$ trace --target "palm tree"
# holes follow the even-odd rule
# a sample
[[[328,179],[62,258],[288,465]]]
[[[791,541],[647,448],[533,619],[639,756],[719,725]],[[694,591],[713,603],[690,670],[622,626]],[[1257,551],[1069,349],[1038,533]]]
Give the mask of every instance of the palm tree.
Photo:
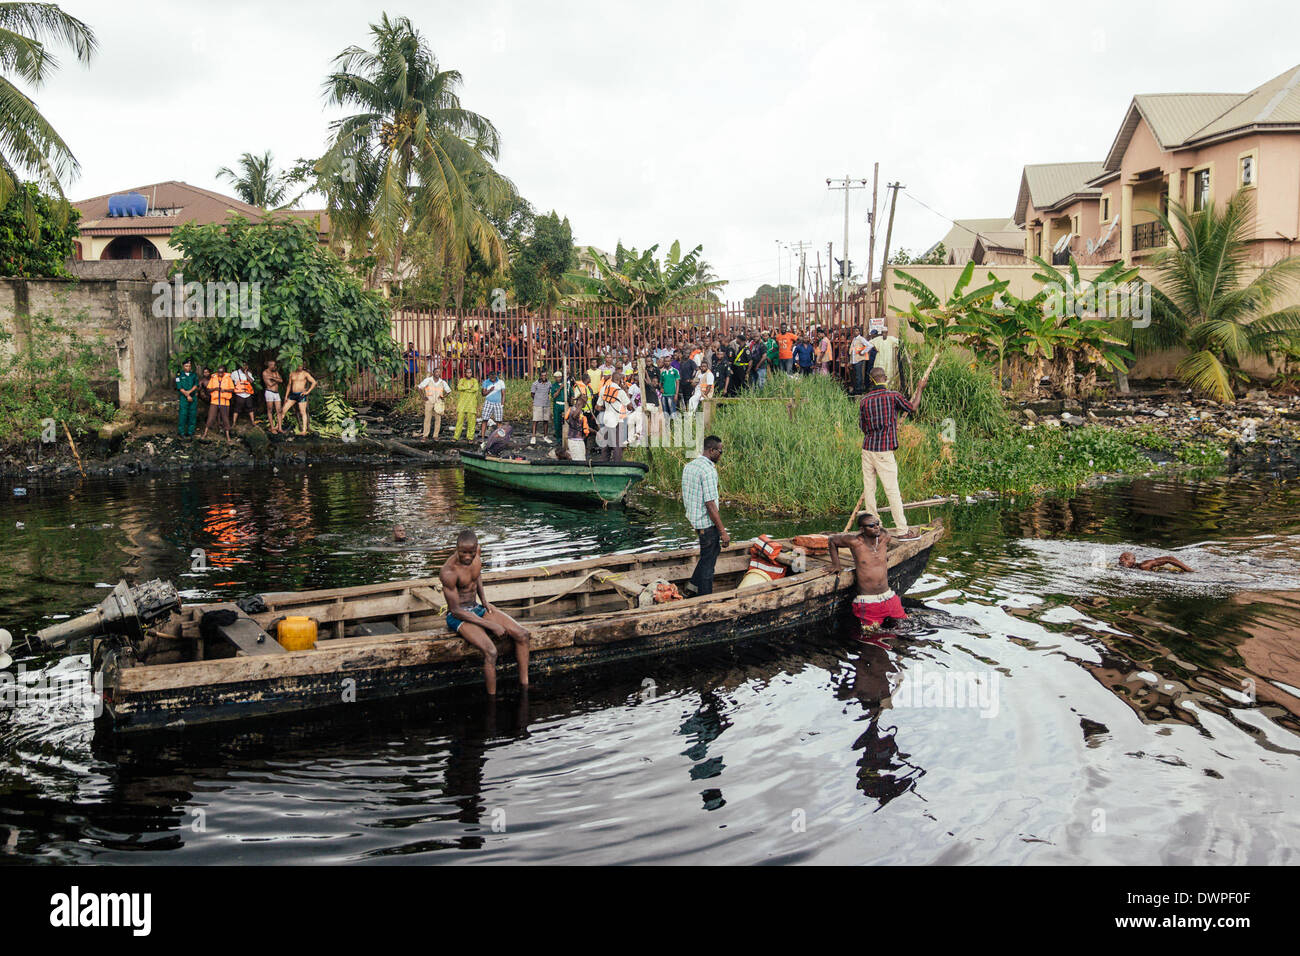
[[[334,59],[336,69],[323,84],[327,102],[359,111],[332,124],[333,139],[316,172],[330,203],[331,217],[348,239],[373,253],[375,260],[370,281],[373,285],[385,265],[398,275],[404,239],[409,229],[426,230],[435,237],[449,278],[458,273],[461,282],[470,259],[475,256],[498,267],[505,262],[504,243],[483,209],[503,205],[512,187],[492,166],[499,149],[499,133],[488,119],[462,107],[457,92],[462,80],[458,71],[442,70],[427,44],[406,17],[391,20],[386,13],[371,28],[374,50],[351,46]]]
[[[265,209],[275,208],[282,205],[289,193],[290,183],[285,175],[274,170],[272,154],[269,150],[260,155],[244,152],[237,163],[241,171],[237,174],[228,167],[221,167],[216,174],[219,179],[226,179],[233,183],[237,196],[246,203]]]
[[[1161,280],[1153,295],[1153,317],[1178,335],[1191,353],[1176,366],[1179,378],[1197,391],[1224,402],[1232,402],[1235,384],[1247,377],[1240,366],[1243,359],[1281,351],[1300,342],[1300,305],[1269,311],[1271,303],[1300,277],[1300,257],[1292,256],[1261,268],[1253,278],[1247,278],[1251,268],[1249,244],[1253,232],[1254,212],[1249,194],[1239,190],[1219,210],[1212,206],[1200,212],[1189,211],[1182,203],[1170,202],[1168,213],[1156,213],[1172,240],[1172,246],[1158,253],[1153,263]]]
[[[50,46],[66,46],[73,51],[78,61],[88,64],[96,48],[96,37],[89,26],[50,3],[0,2],[0,206],[4,205],[17,189],[23,175],[32,176],[41,188],[59,197],[63,196],[62,183],[79,174],[79,164],[66,144],[29,97],[16,87],[11,78],[15,77],[35,88],[40,87],[60,65]]]

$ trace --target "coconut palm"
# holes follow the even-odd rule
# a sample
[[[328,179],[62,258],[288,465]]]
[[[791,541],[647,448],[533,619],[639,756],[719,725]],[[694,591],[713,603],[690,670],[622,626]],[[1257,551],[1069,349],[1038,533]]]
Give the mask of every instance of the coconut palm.
[[[1176,366],[1179,378],[1197,391],[1221,401],[1232,401],[1236,384],[1247,377],[1240,365],[1243,359],[1277,353],[1300,342],[1300,307],[1290,306],[1270,311],[1271,304],[1300,278],[1300,257],[1292,256],[1260,268],[1253,278],[1249,243],[1253,233],[1254,211],[1250,194],[1239,190],[1221,207],[1192,212],[1179,202],[1170,202],[1168,212],[1156,214],[1172,239],[1172,246],[1158,253],[1153,263],[1160,279],[1153,294],[1153,317],[1178,334],[1191,353]]]
[[[384,265],[398,276],[404,238],[409,229],[421,229],[434,236],[448,271],[463,274],[471,255],[500,266],[505,260],[504,244],[484,211],[484,205],[502,205],[511,187],[491,166],[499,151],[499,133],[488,119],[462,107],[457,92],[462,80],[459,71],[442,70],[424,39],[407,18],[390,19],[386,13],[370,28],[374,48],[348,47],[334,59],[335,68],[323,85],[328,103],[359,111],[332,124],[333,138],[316,171],[330,205],[331,216],[345,236],[369,249],[375,258],[372,285]]]
[[[239,173],[234,172],[228,167],[221,167],[217,172],[217,178],[229,180],[234,186],[237,196],[246,203],[266,209],[280,207],[289,194],[291,184],[286,175],[275,171],[272,154],[269,150],[260,155],[245,152],[238,161]]]
[[[93,31],[85,23],[50,3],[0,2],[0,207],[8,201],[24,176],[30,177],[43,189],[62,198],[62,184],[79,174],[79,164],[64,141],[27,95],[14,84],[16,79],[38,89],[60,65],[51,48],[63,46],[71,49],[78,61],[88,64],[95,51],[97,42]]]

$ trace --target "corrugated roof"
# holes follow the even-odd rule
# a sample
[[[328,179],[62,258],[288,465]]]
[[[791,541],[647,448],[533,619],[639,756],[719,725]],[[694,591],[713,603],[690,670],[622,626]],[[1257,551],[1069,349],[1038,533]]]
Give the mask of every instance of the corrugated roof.
[[[1028,206],[1031,202],[1036,209],[1044,210],[1051,209],[1066,200],[1076,196],[1100,196],[1100,189],[1088,185],[1088,181],[1103,172],[1103,163],[1094,161],[1027,165],[1023,167],[1021,184],[1013,221],[1016,225],[1023,225],[1026,219]]]
[[[978,235],[1000,233],[1016,229],[1016,224],[1005,216],[996,218],[968,219],[955,220],[952,227],[940,241],[944,246],[950,263],[963,264],[970,259]],[[936,247],[937,243],[927,250],[927,254]]]
[[[224,222],[232,212],[250,219],[259,220],[267,214],[266,210],[226,195],[178,181],[168,181],[121,190],[72,203],[83,214],[78,231],[90,235],[136,234],[141,235],[165,235],[178,225],[192,221],[202,225]],[[175,214],[163,216],[108,217],[108,201],[110,197],[130,192],[140,193],[150,200],[150,209],[178,209]],[[319,216],[319,234],[328,234],[330,226],[328,212],[324,210],[282,210],[271,213],[309,220]]]
[[[1248,93],[1210,93],[1142,94],[1134,97],[1103,166],[1108,173],[1118,170],[1123,156],[1140,121],[1145,120],[1161,149],[1170,150],[1189,146],[1255,129],[1300,128],[1300,64],[1278,75]]]
[[[1289,125],[1300,124],[1300,64],[1274,78],[1247,94],[1229,108],[1187,136],[1186,141],[1191,142],[1222,135],[1258,126]]]

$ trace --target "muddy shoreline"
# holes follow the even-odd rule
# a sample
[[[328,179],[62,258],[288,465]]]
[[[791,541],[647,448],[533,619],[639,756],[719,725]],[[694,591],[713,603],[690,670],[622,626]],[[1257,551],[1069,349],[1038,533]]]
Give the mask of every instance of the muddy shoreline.
[[[154,419],[108,439],[88,434],[76,437],[80,466],[65,439],[50,445],[32,444],[0,455],[0,482],[13,486],[54,479],[98,478],[205,471],[254,470],[334,464],[418,464],[424,466],[456,466],[462,450],[478,450],[478,440],[449,440],[446,419],[440,441],[417,438],[423,420],[410,416],[368,413],[363,408],[358,415],[366,424],[365,432],[352,442],[315,435],[271,435],[243,424],[226,442],[221,436],[187,439],[176,436],[174,425]],[[1193,442],[1219,444],[1225,453],[1229,472],[1241,467],[1292,472],[1300,461],[1300,397],[1254,392],[1230,406],[1192,397],[1171,388],[1089,403],[1061,400],[1011,405],[1012,420],[1025,430],[1095,426],[1126,429],[1147,427],[1159,438],[1147,452],[1154,465],[1171,462],[1178,449]],[[529,445],[529,422],[519,422],[510,449],[523,457],[545,457],[555,446],[539,439],[536,446]],[[1114,476],[1098,475],[1097,480],[1111,480]]]

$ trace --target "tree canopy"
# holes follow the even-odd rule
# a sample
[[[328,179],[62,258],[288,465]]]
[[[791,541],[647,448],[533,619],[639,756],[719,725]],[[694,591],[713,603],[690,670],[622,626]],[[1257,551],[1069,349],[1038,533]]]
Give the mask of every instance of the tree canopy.
[[[304,362],[313,373],[343,385],[367,368],[379,374],[395,374],[399,366],[398,350],[391,336],[390,304],[377,292],[369,291],[336,255],[321,247],[314,226],[298,218],[282,216],[252,222],[233,214],[225,224],[184,224],[173,231],[171,243],[185,255],[175,270],[186,283],[238,283],[240,309],[227,305],[223,315],[207,314],[178,323],[177,335],[182,351],[211,366],[272,358],[291,369]],[[160,295],[170,295],[170,290],[154,290]]]
[[[51,277],[68,275],[65,262],[72,254],[80,212],[60,200],[53,199],[41,192],[33,182],[19,187],[0,209],[0,277]]]

